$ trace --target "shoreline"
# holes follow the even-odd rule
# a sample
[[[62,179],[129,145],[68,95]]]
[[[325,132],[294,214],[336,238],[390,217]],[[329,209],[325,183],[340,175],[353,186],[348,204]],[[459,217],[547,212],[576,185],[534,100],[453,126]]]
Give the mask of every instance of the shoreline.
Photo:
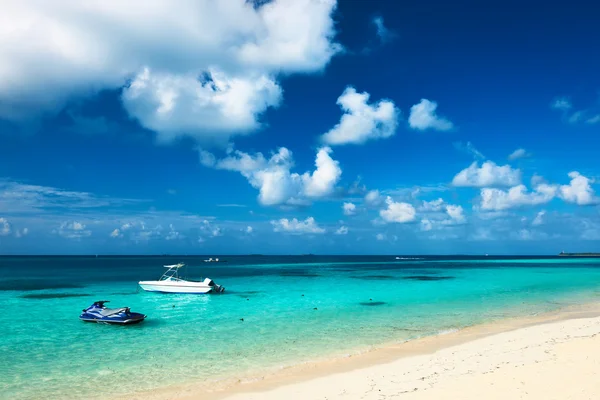
[[[191,400],[243,398],[291,386],[306,385],[313,381],[346,374],[354,374],[360,371],[421,356],[431,356],[446,349],[468,344],[481,339],[543,325],[568,321],[600,317],[600,302],[568,306],[551,312],[521,317],[510,317],[491,322],[470,326],[447,333],[441,333],[403,342],[385,343],[362,351],[356,350],[344,356],[339,355],[319,360],[315,360],[265,371],[249,373],[233,378],[216,381],[205,381],[161,388],[148,392],[131,393],[125,396],[118,396],[117,399],[150,399],[154,400],[171,399]]]

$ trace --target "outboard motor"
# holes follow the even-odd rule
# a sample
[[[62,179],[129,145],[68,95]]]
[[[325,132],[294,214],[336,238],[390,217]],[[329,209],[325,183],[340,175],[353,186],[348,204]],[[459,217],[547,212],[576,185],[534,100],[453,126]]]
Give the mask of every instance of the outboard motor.
[[[208,278],[206,278],[205,281],[206,284],[212,288],[212,292],[215,293],[221,293],[223,292],[225,288],[220,285],[217,285],[212,279]]]

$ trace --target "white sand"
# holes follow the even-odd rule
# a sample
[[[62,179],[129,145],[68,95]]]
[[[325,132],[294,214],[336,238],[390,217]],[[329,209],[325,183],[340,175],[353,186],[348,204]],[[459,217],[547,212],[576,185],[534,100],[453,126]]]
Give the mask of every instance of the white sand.
[[[226,400],[376,400],[391,399],[414,400],[509,400],[518,399],[561,400],[600,399],[600,303],[536,317],[503,321],[464,329],[457,332],[388,346],[357,356],[305,364],[287,369],[248,383],[235,383],[221,387],[200,383],[128,395],[127,399]]]
[[[322,377],[265,391],[236,394],[225,398],[229,400],[354,399],[375,400],[399,398],[409,400],[434,399],[438,400],[449,399],[477,400],[482,399],[600,399],[600,318],[587,318],[563,321],[523,328],[479,339],[438,351],[433,354],[404,358],[388,363]]]

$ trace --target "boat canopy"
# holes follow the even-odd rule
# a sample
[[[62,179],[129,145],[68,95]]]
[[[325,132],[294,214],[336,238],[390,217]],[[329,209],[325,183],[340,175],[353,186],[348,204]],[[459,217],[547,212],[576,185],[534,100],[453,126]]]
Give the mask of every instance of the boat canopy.
[[[175,268],[180,268],[186,265],[183,263],[177,263],[179,264],[169,265],[164,265],[165,268],[170,268],[168,269]]]

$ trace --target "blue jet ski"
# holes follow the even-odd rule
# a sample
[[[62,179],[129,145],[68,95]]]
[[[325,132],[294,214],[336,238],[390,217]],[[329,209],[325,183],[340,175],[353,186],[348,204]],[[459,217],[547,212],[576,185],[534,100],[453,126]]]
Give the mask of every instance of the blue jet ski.
[[[146,315],[138,313],[131,312],[129,307],[117,308],[108,308],[103,305],[110,301],[96,301],[89,307],[83,311],[79,318],[84,321],[88,322],[92,322],[124,325],[142,322],[146,317]]]

